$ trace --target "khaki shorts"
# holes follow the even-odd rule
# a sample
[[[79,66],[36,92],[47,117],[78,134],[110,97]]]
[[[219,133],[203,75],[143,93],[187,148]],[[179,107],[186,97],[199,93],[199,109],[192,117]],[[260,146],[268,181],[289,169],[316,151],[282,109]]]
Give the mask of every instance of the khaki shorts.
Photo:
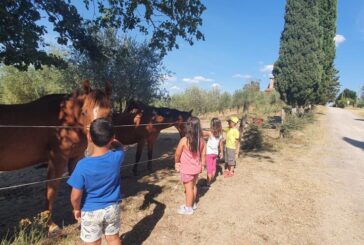
[[[100,239],[103,234],[108,235],[114,235],[119,233],[120,227],[120,207],[118,203],[116,203],[101,209],[90,211],[81,211],[81,233],[80,238],[85,242],[94,242]]]
[[[235,154],[236,150],[234,149],[226,148],[226,157],[225,159],[227,160],[225,160],[228,165],[231,166],[235,166],[236,164],[235,158]]]

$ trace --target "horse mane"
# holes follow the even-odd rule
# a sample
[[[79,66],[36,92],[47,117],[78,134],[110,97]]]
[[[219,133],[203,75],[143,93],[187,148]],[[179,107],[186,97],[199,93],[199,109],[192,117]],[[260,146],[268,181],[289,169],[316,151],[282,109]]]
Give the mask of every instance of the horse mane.
[[[190,116],[191,114],[190,112],[182,111],[173,108],[161,107],[156,107],[144,104],[143,102],[132,100],[130,100],[126,109],[125,108],[125,112],[130,112],[134,109],[136,108],[143,111],[144,114],[148,114],[148,113],[152,114],[156,114],[173,120],[174,121],[178,120],[180,115],[185,116]]]

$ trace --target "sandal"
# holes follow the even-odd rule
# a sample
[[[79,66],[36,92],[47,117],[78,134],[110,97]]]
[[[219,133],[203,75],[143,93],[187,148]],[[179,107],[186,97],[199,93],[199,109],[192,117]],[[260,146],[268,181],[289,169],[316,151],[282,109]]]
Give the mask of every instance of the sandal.
[[[234,172],[230,172],[225,175],[223,176],[226,177],[230,177],[234,176]]]

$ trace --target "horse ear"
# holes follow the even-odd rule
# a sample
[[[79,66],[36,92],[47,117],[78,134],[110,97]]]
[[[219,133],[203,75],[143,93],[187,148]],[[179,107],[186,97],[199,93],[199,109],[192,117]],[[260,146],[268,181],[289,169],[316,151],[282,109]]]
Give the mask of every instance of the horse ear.
[[[109,81],[105,81],[105,94],[109,97],[111,96],[112,92],[112,86],[110,82]]]
[[[87,80],[84,80],[83,83],[83,89],[85,93],[85,94],[89,94],[92,90],[90,84],[91,83]]]
[[[192,116],[193,109],[189,111],[189,115],[190,113]]]

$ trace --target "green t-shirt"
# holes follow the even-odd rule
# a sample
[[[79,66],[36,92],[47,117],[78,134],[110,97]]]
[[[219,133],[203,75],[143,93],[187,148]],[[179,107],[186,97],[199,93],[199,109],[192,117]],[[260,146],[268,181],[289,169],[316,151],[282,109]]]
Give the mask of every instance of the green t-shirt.
[[[237,140],[239,140],[239,131],[235,128],[227,128],[225,129],[226,135],[226,147],[232,149],[236,149],[237,145]]]

